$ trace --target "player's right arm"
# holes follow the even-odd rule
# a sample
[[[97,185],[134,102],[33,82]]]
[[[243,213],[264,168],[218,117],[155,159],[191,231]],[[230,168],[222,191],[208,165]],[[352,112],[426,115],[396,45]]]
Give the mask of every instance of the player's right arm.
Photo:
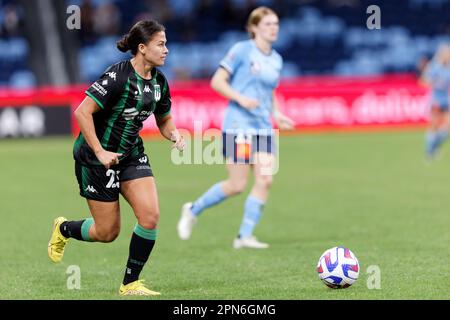
[[[235,73],[242,65],[245,58],[248,54],[248,49],[242,42],[238,42],[228,51],[226,55],[221,61],[219,67],[213,76],[210,83],[212,88],[218,93],[229,100],[234,101],[244,108],[249,109],[256,108],[259,104],[258,100],[243,95],[239,92],[233,89],[230,83],[231,75]]]
[[[101,110],[97,103],[89,96],[86,97],[74,112],[74,115],[76,119],[80,129],[87,143],[91,149],[95,154],[98,160],[108,169],[111,165],[118,164],[118,159],[121,154],[116,153],[104,150],[96,134],[93,118],[93,114]]]
[[[212,88],[218,93],[222,96],[230,100],[237,102],[241,106],[245,108],[250,109],[256,108],[259,104],[258,100],[244,96],[237,91],[232,88],[229,82],[230,80],[230,74],[224,67],[219,67],[213,76],[210,83]]]

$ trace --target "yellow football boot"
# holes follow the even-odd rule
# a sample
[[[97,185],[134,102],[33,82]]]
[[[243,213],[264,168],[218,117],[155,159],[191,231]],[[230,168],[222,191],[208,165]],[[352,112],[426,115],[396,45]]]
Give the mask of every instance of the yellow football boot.
[[[125,285],[121,285],[119,290],[119,294],[123,296],[132,295],[157,296],[161,294],[158,292],[153,291],[145,287],[144,282],[144,280],[138,280]]]
[[[63,217],[59,217],[54,220],[51,239],[48,244],[48,253],[49,257],[53,262],[57,263],[61,261],[64,253],[65,247],[69,239],[63,236],[60,231],[60,225],[64,222],[68,220]]]

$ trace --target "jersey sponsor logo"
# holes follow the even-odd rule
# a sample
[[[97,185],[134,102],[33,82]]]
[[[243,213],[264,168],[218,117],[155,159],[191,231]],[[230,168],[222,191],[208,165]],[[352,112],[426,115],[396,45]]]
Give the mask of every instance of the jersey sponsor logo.
[[[108,91],[102,86],[99,83],[95,82],[92,84],[92,88],[96,90],[100,95],[104,96],[106,95]]]
[[[152,113],[152,111],[148,111],[142,110],[136,118],[137,120],[141,121],[145,121]]]
[[[89,184],[85,190],[86,191],[93,193],[98,193],[98,191],[92,186],[90,185]]]
[[[102,81],[102,86],[104,86],[108,84],[108,80],[106,79]]]
[[[145,116],[147,117],[151,115],[152,113],[152,111],[148,111],[142,110],[139,115],[141,116]]]
[[[136,108],[132,107],[134,108],[130,108],[124,109],[123,116],[127,121],[131,120],[135,119],[133,118],[139,114],[139,112]]]
[[[154,98],[157,103],[161,98],[161,90],[160,85],[154,85]]]
[[[146,163],[148,159],[147,156],[145,156],[140,158],[139,157],[139,162],[142,163]]]
[[[149,86],[147,85],[145,85],[143,90],[146,94],[147,93],[151,92],[151,90]]]
[[[115,81],[116,81],[116,72],[107,72],[106,74],[112,79]]]

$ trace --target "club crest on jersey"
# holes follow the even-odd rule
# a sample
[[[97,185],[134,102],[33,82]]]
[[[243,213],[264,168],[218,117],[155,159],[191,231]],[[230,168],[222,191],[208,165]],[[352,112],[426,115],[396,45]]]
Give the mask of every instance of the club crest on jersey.
[[[157,103],[161,98],[161,90],[160,85],[154,85],[154,98]]]
[[[251,61],[251,71],[253,74],[257,74],[260,73],[261,69],[261,68],[260,64],[256,61]]]

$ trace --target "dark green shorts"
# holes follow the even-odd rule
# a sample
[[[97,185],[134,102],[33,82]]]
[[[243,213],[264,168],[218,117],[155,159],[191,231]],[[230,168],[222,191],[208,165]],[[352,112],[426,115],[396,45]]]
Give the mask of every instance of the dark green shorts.
[[[80,191],[80,195],[88,199],[106,202],[116,201],[119,199],[120,187],[121,182],[132,180],[144,177],[153,176],[153,173],[146,154],[141,154],[140,156],[132,159],[125,159],[117,165],[112,166],[108,169],[102,166],[85,166],[75,161],[75,171]]]

